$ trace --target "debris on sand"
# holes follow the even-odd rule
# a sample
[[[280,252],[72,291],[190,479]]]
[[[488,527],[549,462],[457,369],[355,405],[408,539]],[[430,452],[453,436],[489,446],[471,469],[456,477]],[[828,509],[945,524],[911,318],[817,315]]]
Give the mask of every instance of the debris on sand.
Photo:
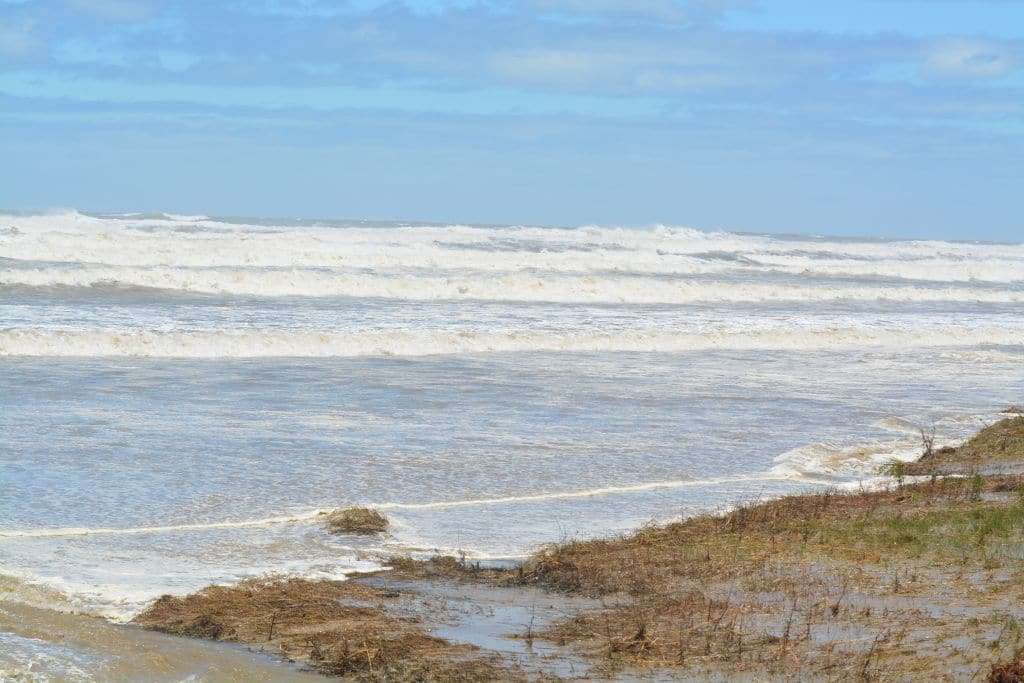
[[[390,525],[389,520],[372,508],[360,507],[350,507],[323,514],[327,528],[332,534],[373,534],[386,532]]]
[[[233,586],[211,586],[187,597],[162,596],[133,622],[147,629],[189,637],[247,644],[288,659],[304,662],[325,675],[365,681],[450,681],[519,680],[518,672],[505,667],[499,657],[431,635],[418,621],[395,613],[389,606],[400,593],[349,581],[312,581],[303,579],[271,577],[247,580]]]
[[[1024,682],[1024,654],[1018,654],[1014,660],[1007,663],[996,665],[991,669],[987,680],[991,683],[1020,683]]]

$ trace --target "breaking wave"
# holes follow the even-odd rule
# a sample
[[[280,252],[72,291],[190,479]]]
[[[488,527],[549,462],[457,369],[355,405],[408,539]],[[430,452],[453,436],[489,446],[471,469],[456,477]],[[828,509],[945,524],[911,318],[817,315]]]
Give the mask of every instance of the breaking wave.
[[[298,268],[284,269],[237,268],[119,267],[86,265],[78,267],[0,268],[0,287],[71,288],[132,288],[221,295],[384,298],[420,301],[443,300],[466,300],[577,303],[689,304],[707,302],[803,302],[852,301],[1024,303],[1024,289],[959,286],[911,285],[895,283],[810,283],[709,278],[648,277],[627,273],[574,274],[528,271],[489,273],[460,271],[406,272]]]
[[[893,460],[909,462],[919,457],[921,453],[918,442],[906,438],[895,441],[846,447],[822,442],[799,447],[780,455],[771,471],[775,476],[795,478],[846,479],[877,474],[879,467]]]
[[[583,277],[626,274],[665,276],[735,274],[763,277],[767,274],[929,282],[984,283],[1003,286],[1024,283],[1024,246],[926,241],[845,240],[817,238],[780,238],[659,226],[643,229],[587,227],[568,229],[525,227],[512,228],[383,224],[370,227],[364,222],[326,224],[307,221],[248,223],[218,221],[204,216],[142,216],[92,217],[72,212],[41,216],[0,216],[0,255],[19,264],[77,264],[85,269],[74,273],[45,271],[22,277],[40,284],[88,284],[107,280],[147,286],[212,291],[256,293],[253,284],[246,284],[247,270],[284,269],[297,283],[266,287],[266,293],[347,294],[345,285],[297,282],[314,277],[309,271],[341,269],[406,276],[443,272],[457,277],[462,270],[481,274],[538,273]],[[30,285],[6,269],[0,280]]]
[[[412,330],[339,333],[307,331],[285,332],[255,331],[158,332],[0,330],[0,356],[218,358],[416,356],[481,353],[542,352],[680,352],[723,349],[736,350],[809,350],[972,346],[984,344],[1024,345],[1024,329],[948,328],[941,330],[896,330],[861,328],[833,329],[808,330],[788,329],[753,331],[710,331],[691,333],[630,331],[602,333],[529,331],[515,332],[485,332]]]

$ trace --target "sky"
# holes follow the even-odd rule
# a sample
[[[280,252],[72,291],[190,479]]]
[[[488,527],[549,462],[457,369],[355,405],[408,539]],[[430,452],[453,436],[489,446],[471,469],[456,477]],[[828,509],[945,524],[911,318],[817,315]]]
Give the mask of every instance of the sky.
[[[1024,242],[1024,0],[4,0],[0,0],[0,208],[16,210],[155,211],[217,215],[427,220],[444,222],[559,225],[672,225],[748,231]]]

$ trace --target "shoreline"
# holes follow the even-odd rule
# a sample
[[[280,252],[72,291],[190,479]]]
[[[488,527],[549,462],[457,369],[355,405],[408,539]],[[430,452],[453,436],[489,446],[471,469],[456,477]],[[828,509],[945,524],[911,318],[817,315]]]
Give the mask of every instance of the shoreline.
[[[828,491],[794,495],[644,528],[622,536],[546,546],[513,568],[477,565],[444,556],[424,561],[393,557],[390,569],[354,576],[343,582],[272,578],[212,587],[183,598],[164,597],[132,621],[139,626],[168,633],[238,643],[309,666],[320,673],[356,680],[443,680],[616,678],[641,675],[710,678],[751,676],[891,680],[913,675],[946,679],[983,677],[1003,666],[1018,666],[1024,631],[1024,416],[1007,413],[1002,421],[984,429],[959,447],[927,451],[918,461],[887,465],[890,486],[876,490]]]

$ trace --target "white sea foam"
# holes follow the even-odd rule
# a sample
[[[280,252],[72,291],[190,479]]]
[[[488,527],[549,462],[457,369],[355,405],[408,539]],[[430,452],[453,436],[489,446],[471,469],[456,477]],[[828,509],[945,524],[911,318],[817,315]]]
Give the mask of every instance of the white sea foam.
[[[774,466],[770,471],[774,476],[796,478],[819,478],[836,480],[860,478],[877,474],[879,467],[894,460],[909,462],[919,458],[921,453],[918,441],[911,439],[899,439],[887,442],[844,446],[824,442],[806,445],[786,452],[777,457]]]
[[[166,593],[187,594],[213,584],[233,583],[243,579],[273,574],[301,576],[314,580],[344,580],[348,575],[379,570],[383,565],[374,559],[362,559],[353,554],[346,557],[341,555],[326,559],[278,561],[268,566],[252,565],[233,566],[229,563],[202,566],[189,564],[186,571],[171,571],[157,565],[121,567],[116,563],[96,563],[74,578],[60,575],[48,569],[38,571],[17,571],[6,567],[0,568],[0,599],[60,612],[92,615],[118,622],[128,622],[155,599]],[[172,578],[176,579],[174,587],[161,583]]]
[[[187,524],[116,528],[65,528],[13,530],[0,530],[0,539],[81,537],[86,536],[133,535],[171,533],[180,533],[192,531],[205,531],[223,529],[237,529],[274,526],[284,524],[307,522],[319,515],[324,510],[315,510],[293,515],[276,516],[252,520],[231,521]]]
[[[552,500],[566,500],[578,498],[589,498],[667,489],[674,489],[717,485],[731,483],[771,480],[778,477],[772,474],[741,477],[722,477],[706,479],[691,479],[651,482],[629,485],[600,487],[592,489],[461,500],[414,503],[382,502],[364,504],[379,510],[440,510],[460,508],[498,506]],[[311,522],[331,510],[322,508],[317,508],[293,514],[247,520],[120,528],[72,528],[0,530],[0,540],[11,539],[153,534],[265,527]]]
[[[772,237],[660,227],[647,229],[596,228],[564,229],[528,228],[481,228],[461,226],[360,227],[270,226],[218,222],[204,217],[98,218],[72,213],[47,216],[0,216],[0,225],[9,225],[0,236],[0,256],[20,261],[89,265],[76,279],[53,272],[53,283],[41,278],[41,284],[75,284],[82,287],[99,280],[181,288],[175,281],[191,277],[207,291],[234,292],[232,281],[245,278],[243,269],[285,268],[301,279],[303,269],[365,269],[386,274],[420,275],[424,272],[503,274],[522,272],[600,277],[607,274],[678,275],[733,273],[899,279],[967,283],[973,281],[1008,284],[1024,282],[1024,245],[956,244],[941,242],[908,242],[777,239]],[[267,287],[267,293],[317,293],[309,283],[294,290]],[[323,293],[345,294],[344,288],[319,286]],[[221,269],[205,276],[192,270]],[[165,280],[165,285],[142,281],[148,279]]]
[[[252,331],[154,332],[0,330],[0,356],[224,358],[301,357],[418,356],[479,353],[548,352],[680,352],[710,350],[846,350],[872,348],[895,349],[968,346],[983,344],[1024,345],[1024,329],[984,328],[946,328],[938,331],[860,328],[841,329],[707,330],[700,333],[676,333],[661,331],[629,331],[601,333],[530,331],[499,333],[460,331],[405,330],[340,333],[307,331],[291,332]]]
[[[878,421],[875,425],[884,430],[903,434],[918,435],[923,427],[909,420],[899,417],[891,416]]]
[[[710,486],[731,483],[771,480],[775,476],[755,475],[743,477],[723,477],[703,479],[675,480],[653,482],[631,485],[601,487],[593,489],[506,497],[473,499],[460,501],[446,501],[416,504],[384,503],[373,506],[381,509],[406,509],[410,510],[445,509],[467,507],[476,507],[551,500],[562,500],[597,497],[657,490]]]
[[[60,266],[0,268],[0,286],[58,287],[138,287],[186,292],[230,295],[385,298],[421,301],[458,300],[583,303],[687,304],[707,302],[810,302],[847,301],[1024,303],[1024,289],[999,289],[963,286],[929,286],[890,284],[810,284],[727,279],[657,278],[611,273],[589,275],[526,271],[495,273],[455,271],[435,273],[296,268],[280,269],[234,268],[122,267],[85,265],[77,267]]]
[[[864,476],[877,475],[881,466],[894,461],[911,462],[919,459],[923,451],[922,434],[930,434],[935,438],[934,447],[959,446],[966,436],[1001,419],[1003,415],[952,415],[933,421],[926,427],[904,418],[888,417],[878,421],[874,426],[903,436],[892,440],[849,445],[820,442],[799,447],[779,455],[770,471],[771,475],[783,477],[860,481]]]
[[[77,650],[48,641],[20,636],[12,633],[0,632],[0,681],[10,682],[45,683],[56,681],[83,683],[94,680],[88,671],[94,663],[95,657]]]

